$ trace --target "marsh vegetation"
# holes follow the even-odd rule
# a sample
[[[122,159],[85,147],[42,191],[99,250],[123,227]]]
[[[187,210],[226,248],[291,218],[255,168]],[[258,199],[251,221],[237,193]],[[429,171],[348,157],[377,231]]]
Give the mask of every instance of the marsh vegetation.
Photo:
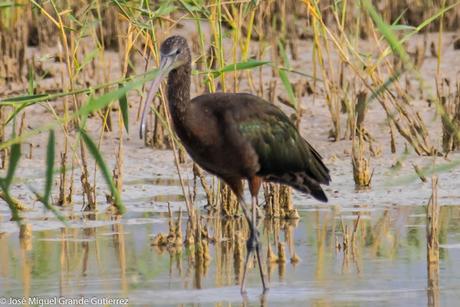
[[[321,153],[332,173],[332,184],[325,190],[331,200],[326,206],[282,186],[266,183],[259,201],[264,255],[273,289],[262,304],[287,302],[317,305],[371,305],[375,302],[394,305],[447,305],[455,303],[459,273],[454,264],[459,259],[458,246],[460,138],[460,2],[452,0],[428,1],[331,1],[297,0],[225,1],[219,0],[133,1],[72,0],[56,1],[16,0],[0,4],[0,296],[108,294],[129,297],[132,303],[184,304],[195,303],[206,305],[241,302],[238,291],[248,229],[241,215],[236,198],[224,184],[194,165],[173,133],[166,108],[164,88],[156,97],[149,113],[146,134],[142,140],[136,135],[146,83],[154,78],[159,60],[159,44],[172,33],[187,37],[193,53],[192,97],[207,92],[251,92],[281,107],[300,131]],[[249,299],[257,304],[258,274],[252,270],[249,277]]]

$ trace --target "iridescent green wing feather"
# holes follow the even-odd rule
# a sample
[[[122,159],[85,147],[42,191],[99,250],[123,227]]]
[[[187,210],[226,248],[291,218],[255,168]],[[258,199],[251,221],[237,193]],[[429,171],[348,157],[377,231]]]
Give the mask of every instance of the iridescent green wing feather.
[[[274,181],[290,185],[300,190],[311,194],[321,200],[327,200],[319,184],[328,184],[330,180],[329,171],[321,160],[321,156],[304,140],[285,114],[280,111],[271,109],[270,112],[265,112],[256,116],[250,117],[238,123],[240,132],[252,146],[256,152],[258,156],[260,167],[258,174],[266,177]]]

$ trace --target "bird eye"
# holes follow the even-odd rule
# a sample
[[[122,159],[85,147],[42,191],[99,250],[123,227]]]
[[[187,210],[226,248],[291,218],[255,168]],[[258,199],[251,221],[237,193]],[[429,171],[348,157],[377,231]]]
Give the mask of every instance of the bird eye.
[[[177,55],[181,53],[181,50],[179,49],[177,49],[176,54]]]

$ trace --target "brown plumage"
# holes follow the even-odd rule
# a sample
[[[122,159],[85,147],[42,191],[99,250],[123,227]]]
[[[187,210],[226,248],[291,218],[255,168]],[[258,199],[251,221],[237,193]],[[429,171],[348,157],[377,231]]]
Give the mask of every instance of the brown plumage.
[[[145,103],[140,132],[142,138],[145,115],[162,78],[168,73],[168,96],[169,108],[175,131],[189,154],[196,163],[209,172],[219,177],[227,183],[239,199],[248,222],[251,226],[251,236],[247,242],[248,252],[246,263],[252,252],[256,252],[264,289],[267,289],[260,260],[260,246],[255,221],[255,208],[260,187],[263,181],[275,182],[288,185],[300,191],[311,195],[317,199],[326,202],[327,198],[320,185],[330,183],[329,171],[323,163],[319,154],[299,133],[287,116],[277,107],[254,95],[241,93],[222,93],[206,94],[190,99],[191,55],[186,40],[180,36],[173,36],[164,41],[161,47],[161,60],[158,78],[153,82]],[[242,179],[248,180],[252,199],[252,215],[246,206],[243,197]],[[242,292],[245,291],[246,265],[242,283]]]

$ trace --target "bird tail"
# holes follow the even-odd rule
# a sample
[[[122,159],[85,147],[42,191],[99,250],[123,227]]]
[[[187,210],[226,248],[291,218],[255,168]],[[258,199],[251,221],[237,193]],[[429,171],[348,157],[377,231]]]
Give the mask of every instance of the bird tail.
[[[288,172],[278,176],[268,176],[268,181],[284,184],[289,186],[301,192],[312,195],[316,199],[323,202],[327,202],[328,199],[318,181],[315,180],[309,176],[304,172]]]
[[[308,162],[308,166],[303,170],[286,172],[281,174],[272,175],[267,178],[270,181],[287,185],[301,192],[311,194],[316,199],[323,202],[329,201],[320,184],[328,185],[331,180],[329,170],[322,161],[322,157],[308,142],[304,140],[304,149],[310,158]]]
[[[323,184],[329,185],[331,179],[329,170],[325,165],[322,160],[322,158],[320,154],[306,141],[305,142],[305,149],[309,151],[309,152],[313,154],[313,158],[311,162],[312,164],[310,167],[310,171],[312,179],[318,183]]]

